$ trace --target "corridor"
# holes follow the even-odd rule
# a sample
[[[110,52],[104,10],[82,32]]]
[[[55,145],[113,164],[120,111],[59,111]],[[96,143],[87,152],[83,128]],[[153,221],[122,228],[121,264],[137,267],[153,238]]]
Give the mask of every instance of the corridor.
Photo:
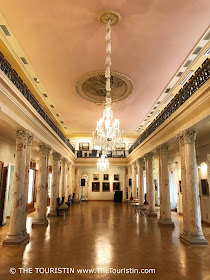
[[[188,279],[195,280],[210,280],[210,250],[209,246],[189,246],[180,242],[179,235],[182,230],[182,218],[172,211],[172,218],[176,228],[164,227],[157,226],[157,218],[140,216],[134,217],[135,211],[132,206],[126,203],[101,202],[97,202],[90,202],[76,203],[70,207],[70,210],[67,217],[49,217],[50,222],[48,227],[43,227],[31,228],[31,225],[34,213],[28,215],[27,224],[27,230],[30,234],[31,240],[26,246],[12,247],[0,247],[0,279],[5,280],[12,279],[16,280],[41,279],[79,279],[83,280],[106,279],[117,279],[182,280]],[[37,270],[34,268],[60,268],[73,268],[75,273],[49,274],[42,274],[43,269]],[[139,274],[135,273],[124,273],[120,274],[106,273],[100,273],[108,268],[119,269],[127,268],[126,269],[134,268],[139,270]],[[8,224],[0,228],[0,243],[8,232]],[[203,231],[206,238],[210,243],[210,228],[203,225]],[[95,269],[94,273],[79,273],[78,269]],[[141,269],[155,269],[155,273],[140,273]],[[20,273],[19,268],[31,268],[31,273]],[[11,267],[16,268],[16,273],[12,275],[8,272]]]

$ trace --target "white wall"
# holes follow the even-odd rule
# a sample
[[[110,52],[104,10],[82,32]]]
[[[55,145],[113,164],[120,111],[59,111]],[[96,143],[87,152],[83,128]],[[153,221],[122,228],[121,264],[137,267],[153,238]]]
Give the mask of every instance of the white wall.
[[[117,182],[118,181],[114,181],[114,174],[119,174],[120,190],[123,190],[123,184],[122,186],[123,180],[123,168],[120,166],[110,166],[108,170],[103,173],[99,170],[98,170],[96,166],[91,166],[93,167],[81,167],[80,170],[80,176],[81,176],[85,173],[89,174],[88,175],[88,199],[91,200],[113,200],[114,198],[113,186],[113,182]],[[92,182],[96,182],[98,181],[93,181],[93,174],[99,174],[100,190],[100,192],[92,192]],[[106,182],[110,182],[110,192],[103,192],[102,189],[102,183],[103,181]],[[103,174],[109,174],[109,181],[105,181],[103,179]]]
[[[10,144],[5,141],[3,140],[5,139],[0,139],[0,161],[2,161],[4,162],[4,166],[7,166],[9,164],[13,164],[14,166],[15,160],[15,144],[13,145]]]

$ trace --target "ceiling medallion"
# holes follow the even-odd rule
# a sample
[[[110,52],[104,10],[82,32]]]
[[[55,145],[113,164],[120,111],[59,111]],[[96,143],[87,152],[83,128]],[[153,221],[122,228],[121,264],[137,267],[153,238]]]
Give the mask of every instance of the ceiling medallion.
[[[84,75],[77,81],[76,85],[76,89],[78,94],[85,99],[98,104],[104,104],[106,101],[105,96],[106,98],[106,80],[104,71],[97,71],[95,72],[91,72]],[[121,73],[115,72],[111,72],[111,81],[110,79],[111,92],[112,102],[116,102],[124,99],[130,95],[133,89],[133,83],[131,79],[125,75]]]

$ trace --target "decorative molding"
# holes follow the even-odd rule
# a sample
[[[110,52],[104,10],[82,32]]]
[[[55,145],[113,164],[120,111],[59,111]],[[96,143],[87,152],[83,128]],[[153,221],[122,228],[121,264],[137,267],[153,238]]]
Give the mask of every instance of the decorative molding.
[[[51,147],[49,145],[45,144],[39,144],[38,146],[40,151],[45,152],[47,154],[49,154],[51,149]]]
[[[207,82],[210,76],[210,62],[207,57],[207,59],[202,63],[202,66],[198,68],[195,72],[195,76],[193,76],[190,80],[175,96],[167,106],[158,116],[147,128],[137,139],[129,149],[129,153],[132,153],[134,149],[135,149],[148,137],[157,129],[172,115],[201,87]]]
[[[101,105],[105,103],[106,91],[106,80],[104,71],[98,71],[94,72],[91,72],[86,74],[79,78],[76,84],[76,90],[79,95],[83,98],[89,101],[96,103],[96,104]],[[131,79],[125,75],[121,73],[115,72],[111,72],[111,92],[112,102],[116,102],[124,99],[130,95],[133,90],[133,83]]]

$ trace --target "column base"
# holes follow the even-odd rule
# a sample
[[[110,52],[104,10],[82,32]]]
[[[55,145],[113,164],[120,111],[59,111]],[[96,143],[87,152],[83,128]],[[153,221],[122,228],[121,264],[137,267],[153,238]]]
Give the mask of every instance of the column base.
[[[208,241],[206,240],[204,236],[200,236],[188,235],[180,234],[180,240],[188,244],[189,245],[208,245]]]
[[[147,214],[147,216],[151,217],[154,216],[152,217],[157,217],[157,213],[154,211],[148,211]]]
[[[58,216],[57,213],[57,211],[52,211],[51,213],[51,210],[48,214],[48,217],[53,217]]]
[[[174,227],[174,223],[171,219],[167,219],[159,218],[158,221],[158,225],[161,225]]]
[[[34,220],[32,224],[32,227],[35,227],[46,226],[47,228],[48,224],[48,219],[44,219],[40,220],[36,219],[38,220]]]
[[[5,237],[2,243],[2,246],[15,246],[24,245],[28,243],[30,238],[29,234],[25,234],[24,236],[22,235],[7,235],[6,238]]]

